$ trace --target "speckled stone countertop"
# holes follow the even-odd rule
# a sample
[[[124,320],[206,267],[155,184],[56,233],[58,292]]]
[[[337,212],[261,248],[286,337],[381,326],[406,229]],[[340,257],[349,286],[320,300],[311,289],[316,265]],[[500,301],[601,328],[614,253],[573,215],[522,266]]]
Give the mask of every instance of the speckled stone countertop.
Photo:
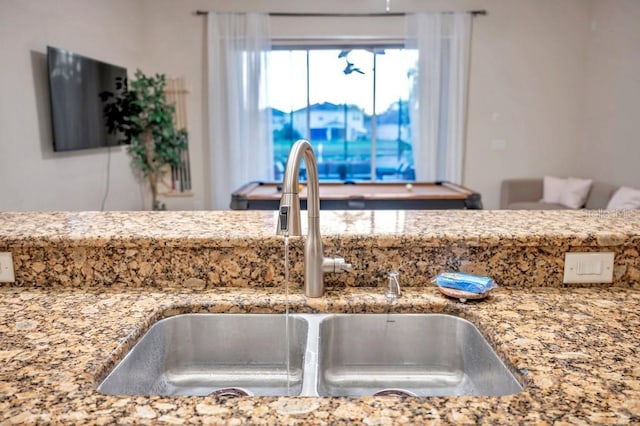
[[[417,238],[424,244],[438,244],[442,238],[453,241],[459,240],[471,245],[484,245],[490,243],[540,245],[565,241],[575,245],[619,245],[632,239],[640,241],[640,210],[611,211],[593,210],[557,210],[535,211],[491,210],[448,210],[444,211],[412,210],[368,211],[353,210],[349,211],[321,211],[321,233],[327,241],[351,239],[376,239],[382,246],[402,244]],[[164,245],[188,246],[205,243],[225,247],[246,245],[256,240],[281,242],[281,237],[275,237],[277,211],[190,211],[181,212],[0,212],[0,242],[15,245],[39,245],[60,241],[73,245],[91,243],[97,245],[117,241],[154,241],[161,239]],[[306,232],[306,212],[301,215],[303,232]]]
[[[102,395],[95,390],[96,383],[154,319],[182,312],[283,312],[284,296],[261,289],[224,289],[200,291],[98,288],[53,290],[49,289],[0,287],[0,421],[4,423],[49,423],[82,424],[141,423],[266,424],[417,424],[434,423],[457,424],[636,424],[640,421],[640,312],[640,291],[622,288],[565,290],[544,287],[534,292],[517,289],[499,288],[485,301],[463,304],[446,298],[432,289],[409,289],[393,307],[393,312],[446,312],[464,317],[475,323],[527,387],[518,394],[500,397],[442,397],[420,398],[370,397],[356,398],[258,397],[219,399],[212,397],[135,397]],[[338,293],[331,292],[321,299],[307,299],[298,293],[290,295],[291,310],[297,312],[384,312],[388,309],[381,290],[349,289]]]
[[[255,397],[222,399],[210,397],[131,397],[103,395],[94,390],[98,382],[156,319],[184,312],[284,312],[285,301],[282,288],[283,240],[274,236],[275,212],[0,213],[0,251],[12,251],[17,282],[0,286],[0,422],[86,424],[136,423],[289,424],[419,424],[431,422],[453,424],[640,424],[640,296],[640,212],[379,211],[321,212],[321,225],[326,251],[352,258],[353,272],[328,279],[328,290],[324,298],[308,299],[301,294],[301,239],[291,241],[292,289],[288,300],[292,312],[385,312],[389,309],[380,286],[389,267],[400,270],[404,288],[403,297],[391,307],[394,312],[444,312],[462,316],[476,324],[526,387],[521,393],[504,397],[362,398]],[[563,288],[561,276],[565,251],[615,251],[614,284],[585,288]],[[485,301],[462,304],[442,296],[428,280],[442,268],[487,272],[498,279],[500,287]]]
[[[348,275],[327,274],[325,281],[329,287],[367,287],[382,282],[390,269],[399,271],[406,286],[428,286],[435,275],[448,269],[492,276],[501,286],[518,287],[562,286],[564,255],[567,251],[609,251],[615,253],[613,286],[640,287],[640,211],[449,211],[322,211],[320,221],[326,256],[342,256],[354,266]],[[0,213],[0,250],[13,252],[16,272],[16,285],[60,286],[81,288],[90,285],[165,288],[181,284],[198,288],[241,287],[279,287],[283,280],[283,238],[275,235],[276,213],[267,211],[216,211],[210,212],[110,212]],[[302,238],[293,237],[290,245],[292,282],[302,283]],[[306,217],[302,214],[303,232]]]

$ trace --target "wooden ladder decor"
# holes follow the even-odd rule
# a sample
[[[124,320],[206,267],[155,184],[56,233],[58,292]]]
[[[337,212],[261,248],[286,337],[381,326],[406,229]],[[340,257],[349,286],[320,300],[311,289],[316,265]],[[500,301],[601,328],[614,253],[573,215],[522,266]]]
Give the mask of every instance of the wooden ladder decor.
[[[167,99],[168,103],[173,104],[175,108],[174,119],[174,124],[178,130],[183,129],[187,129],[186,96],[189,92],[186,88],[184,78],[181,77],[177,78],[167,78],[164,92]],[[171,183],[163,182],[170,192],[164,195],[181,195],[181,193],[191,193],[191,187],[190,164],[189,158],[188,139],[187,146],[181,154],[182,164],[177,167],[171,167]]]

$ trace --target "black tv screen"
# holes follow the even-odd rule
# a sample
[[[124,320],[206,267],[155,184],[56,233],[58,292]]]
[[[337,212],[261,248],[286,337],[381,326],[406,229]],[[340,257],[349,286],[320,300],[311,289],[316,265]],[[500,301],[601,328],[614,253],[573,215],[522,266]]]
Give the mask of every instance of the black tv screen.
[[[116,93],[116,79],[121,78],[126,85],[126,69],[76,54],[67,50],[48,46],[47,54],[54,151],[64,151],[103,147],[117,145],[118,139],[116,134],[109,134],[105,123],[104,112],[104,105],[99,94],[106,91]]]

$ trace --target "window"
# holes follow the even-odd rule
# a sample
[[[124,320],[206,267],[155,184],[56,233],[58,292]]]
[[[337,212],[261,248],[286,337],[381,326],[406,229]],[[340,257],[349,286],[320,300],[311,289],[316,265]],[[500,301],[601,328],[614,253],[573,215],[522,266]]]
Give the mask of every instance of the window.
[[[274,50],[269,53],[268,78],[268,104],[271,109],[274,153],[274,180],[281,180],[290,146],[299,138],[309,138],[316,154],[320,181],[361,180],[415,180],[412,151],[409,110],[408,106],[411,72],[416,69],[417,51],[407,49],[370,46],[359,46],[353,49],[346,47],[341,49],[316,47]]]

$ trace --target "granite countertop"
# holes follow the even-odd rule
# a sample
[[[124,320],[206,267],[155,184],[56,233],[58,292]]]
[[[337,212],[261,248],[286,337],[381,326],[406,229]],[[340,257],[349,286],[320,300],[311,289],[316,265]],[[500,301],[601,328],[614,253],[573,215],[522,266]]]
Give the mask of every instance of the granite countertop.
[[[403,297],[391,307],[394,312],[447,312],[474,322],[526,387],[518,394],[500,397],[358,398],[255,397],[221,399],[209,397],[110,396],[98,393],[94,388],[155,319],[186,312],[285,312],[282,239],[274,235],[276,212],[84,212],[16,213],[0,212],[0,251],[12,251],[16,276],[15,284],[0,286],[0,423],[147,423],[304,424],[467,423],[506,424],[640,423],[640,254],[640,211],[569,211],[322,211],[321,228],[326,251],[354,260],[351,273],[326,280],[329,289],[323,298],[308,299],[301,293],[301,239],[291,240],[291,312],[386,312],[389,308],[380,288],[375,288],[391,266],[402,273]],[[565,288],[561,282],[565,251],[615,251],[614,283],[581,288]],[[441,268],[491,274],[501,285],[487,300],[463,304],[444,297],[429,281]]]
[[[463,241],[469,245],[485,245],[494,243],[536,245],[565,242],[575,245],[620,245],[624,243],[640,243],[640,210],[607,211],[595,210],[551,210],[535,211],[493,210],[448,210],[444,211],[422,210],[354,210],[350,211],[321,211],[320,224],[323,240],[338,244],[347,240],[375,240],[382,246],[407,243],[419,239],[421,244],[439,244],[442,240]],[[253,244],[256,240],[281,243],[281,238],[275,235],[277,212],[269,211],[191,211],[187,212],[0,212],[0,244],[23,245],[40,245],[62,242],[67,245],[87,244],[102,245],[116,242],[136,244],[161,241],[164,246],[196,246],[205,243],[210,246],[232,247]],[[306,215],[301,215],[303,234],[306,234]]]
[[[572,424],[579,423],[620,424],[640,422],[640,312],[640,291],[631,288],[583,289],[542,288],[535,291],[499,288],[485,301],[464,304],[445,298],[433,288],[410,288],[393,307],[394,312],[447,312],[465,317],[477,325],[526,386],[521,393],[500,397],[443,397],[421,398],[368,397],[358,398],[258,397],[219,399],[211,397],[137,397],[101,395],[95,389],[97,382],[155,319],[182,312],[283,312],[284,295],[260,288],[224,289],[192,291],[182,289],[108,288],[62,289],[1,287],[0,293],[0,423],[141,423],[312,424],[316,423],[349,424],[427,423],[431,421],[454,424],[482,423],[489,424]],[[322,299],[308,299],[297,293],[289,295],[292,312],[384,312],[388,309],[381,289],[342,289],[330,292]]]
[[[354,266],[345,276],[330,274],[324,278],[329,287],[353,287],[374,285],[384,279],[390,268],[399,271],[405,282],[417,287],[430,285],[430,279],[444,270],[454,270],[491,276],[505,287],[562,287],[565,252],[607,251],[615,254],[612,286],[640,287],[640,211],[469,211],[459,210],[437,211],[322,211],[320,221],[325,255],[343,257]],[[62,212],[0,213],[0,251],[12,251],[16,273],[16,286],[56,286],[82,288],[88,286],[153,287],[157,289],[184,284],[210,289],[221,287],[279,287],[283,280],[283,238],[275,235],[276,211],[208,211],[204,212]],[[303,237],[292,237],[289,244],[292,281],[302,283],[303,263]],[[303,213],[302,226],[304,232],[306,217]]]

